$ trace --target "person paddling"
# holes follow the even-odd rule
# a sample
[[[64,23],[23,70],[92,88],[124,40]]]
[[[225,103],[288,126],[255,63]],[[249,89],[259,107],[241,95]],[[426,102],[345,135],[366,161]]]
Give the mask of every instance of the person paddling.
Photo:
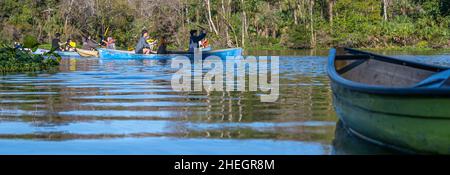
[[[159,44],[158,51],[157,49],[157,54],[168,54],[167,47],[168,43],[169,44],[166,37],[161,37]]]
[[[106,41],[103,40],[102,42],[105,43],[107,49],[110,49],[115,50],[115,41],[112,37],[108,37]]]
[[[205,30],[202,30],[201,34],[199,35],[197,35],[198,30],[191,30],[190,32],[190,36],[189,51],[192,52],[193,52],[195,48],[199,48],[199,41],[203,40],[206,36],[206,34],[207,34]]]
[[[68,51],[72,52],[75,51],[76,47],[76,43],[69,38],[66,43],[65,45],[65,49],[63,50]]]
[[[135,48],[135,53],[138,54],[147,54],[151,53],[150,45],[147,41],[148,37],[148,31],[143,29],[141,37],[138,42]]]
[[[62,50],[61,45],[60,37],[61,35],[60,33],[56,33],[55,36],[54,40],[53,38],[52,41],[52,49],[50,50],[55,51],[60,51]]]
[[[91,36],[87,36],[89,37],[83,39],[83,45],[82,49],[87,50],[93,50],[95,49],[100,45],[98,44],[94,41],[92,40]]]

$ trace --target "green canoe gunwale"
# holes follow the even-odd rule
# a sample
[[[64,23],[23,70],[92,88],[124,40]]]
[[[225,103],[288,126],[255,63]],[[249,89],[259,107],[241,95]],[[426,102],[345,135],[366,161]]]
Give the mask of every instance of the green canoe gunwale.
[[[391,87],[368,85],[364,84],[345,79],[339,75],[335,69],[336,50],[334,48],[330,50],[328,63],[327,70],[329,78],[334,82],[342,86],[351,90],[356,91],[367,93],[376,94],[381,94],[397,96],[440,96],[438,97],[446,96],[450,96],[450,87],[433,88],[401,87]],[[370,59],[374,59],[382,61],[386,61],[392,63],[407,66],[428,70],[433,71],[437,73],[448,70],[450,69],[450,67],[447,67],[431,65],[409,61],[371,53],[357,50],[349,48],[344,49],[350,53],[369,56],[370,56]]]

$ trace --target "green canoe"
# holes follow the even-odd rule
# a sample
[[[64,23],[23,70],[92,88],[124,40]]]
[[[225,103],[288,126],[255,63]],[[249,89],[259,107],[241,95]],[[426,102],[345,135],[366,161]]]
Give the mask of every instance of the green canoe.
[[[434,66],[408,61],[346,48],[337,55],[335,48],[330,51],[328,67],[328,74],[331,80],[335,110],[346,127],[353,133],[362,138],[378,144],[406,152],[423,153],[450,154],[450,69],[446,67]]]

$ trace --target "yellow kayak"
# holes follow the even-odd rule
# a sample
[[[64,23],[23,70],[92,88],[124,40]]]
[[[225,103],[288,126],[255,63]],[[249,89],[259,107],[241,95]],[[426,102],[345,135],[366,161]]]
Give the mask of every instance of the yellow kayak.
[[[83,57],[99,57],[99,52],[94,50],[95,51],[80,49],[78,49],[76,50],[79,55]]]

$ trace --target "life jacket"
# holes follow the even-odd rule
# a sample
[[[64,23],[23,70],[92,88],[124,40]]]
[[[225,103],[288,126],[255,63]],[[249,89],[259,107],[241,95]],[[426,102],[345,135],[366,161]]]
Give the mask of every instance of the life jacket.
[[[155,39],[151,38],[150,38],[146,40],[148,44],[151,44],[156,41]]]
[[[205,48],[209,47],[209,41],[206,39],[203,40],[199,42],[200,48]]]
[[[72,41],[69,43],[70,47],[75,48],[76,48],[76,43]]]

